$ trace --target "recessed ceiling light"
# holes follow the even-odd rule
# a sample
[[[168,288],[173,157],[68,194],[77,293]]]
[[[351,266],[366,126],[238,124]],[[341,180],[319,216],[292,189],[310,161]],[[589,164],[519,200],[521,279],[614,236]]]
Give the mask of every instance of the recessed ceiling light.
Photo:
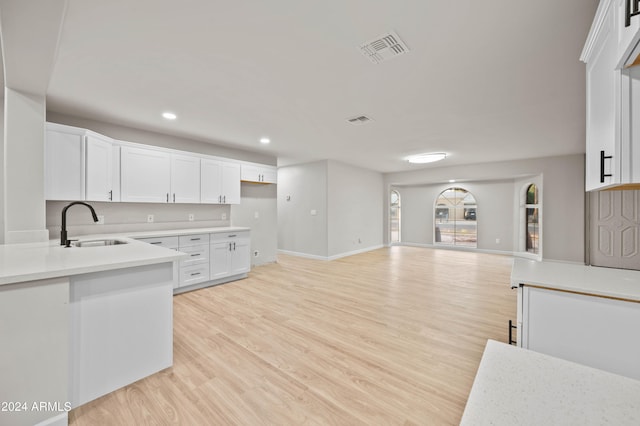
[[[264,144],[268,144],[270,143],[270,139],[266,137],[262,137],[260,140],[260,143]]]
[[[168,120],[174,120],[178,117],[177,116],[175,113],[169,112],[164,112],[163,114],[162,112],[162,117]]]
[[[429,163],[439,161],[444,159],[448,155],[445,153],[424,153],[422,154],[418,154],[407,157],[406,160],[411,163],[420,164]]]

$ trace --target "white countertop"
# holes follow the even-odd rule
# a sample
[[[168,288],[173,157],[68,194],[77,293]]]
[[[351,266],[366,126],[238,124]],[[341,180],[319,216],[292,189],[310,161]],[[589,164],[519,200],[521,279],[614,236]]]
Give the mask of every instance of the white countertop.
[[[600,425],[604,424],[619,425],[640,425],[640,381],[617,375],[528,350],[489,340],[487,344],[462,417],[460,425]]]
[[[559,262],[537,261],[518,258],[514,258],[511,276],[511,286],[516,287],[522,284],[540,286],[555,289],[637,301],[640,301],[640,271],[606,268]]]
[[[79,236],[79,240],[87,240],[107,238],[128,240],[128,244],[101,247],[67,248],[60,246],[58,240],[39,243],[0,245],[0,285],[18,283],[43,279],[81,274],[174,261],[186,257],[183,253],[137,241],[133,238],[158,237],[177,235],[190,235],[203,233],[236,232],[250,230],[243,227],[218,227],[135,232],[115,234],[102,234]],[[77,238],[71,234],[72,239]]]

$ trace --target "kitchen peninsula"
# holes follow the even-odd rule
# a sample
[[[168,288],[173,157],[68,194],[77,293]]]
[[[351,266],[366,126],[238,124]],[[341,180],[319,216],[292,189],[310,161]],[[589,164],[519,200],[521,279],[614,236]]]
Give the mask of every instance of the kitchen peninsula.
[[[0,339],[3,348],[0,352],[0,400],[6,406],[0,413],[0,424],[27,425],[38,424],[67,425],[67,410],[172,365],[172,304],[175,263],[185,257],[183,253],[125,238],[118,238],[123,244],[95,247],[62,247],[55,241],[39,243],[0,245]]]

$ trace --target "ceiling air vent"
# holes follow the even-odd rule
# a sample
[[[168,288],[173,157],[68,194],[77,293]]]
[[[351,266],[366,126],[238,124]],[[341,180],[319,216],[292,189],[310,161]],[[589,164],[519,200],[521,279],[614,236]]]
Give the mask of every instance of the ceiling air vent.
[[[368,117],[361,115],[363,116],[359,116],[347,119],[348,122],[355,125],[360,125],[365,124],[371,121],[372,121],[372,119]]]
[[[409,51],[408,47],[404,43],[395,32],[392,31],[387,34],[382,35],[364,44],[360,45],[360,49],[363,55],[376,64],[387,60],[399,55],[403,54]]]

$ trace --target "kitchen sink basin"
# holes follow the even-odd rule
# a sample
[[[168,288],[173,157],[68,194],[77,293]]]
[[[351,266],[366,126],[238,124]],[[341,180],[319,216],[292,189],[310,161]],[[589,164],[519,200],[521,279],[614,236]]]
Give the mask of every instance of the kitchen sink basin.
[[[73,246],[81,248],[84,247],[95,247],[108,246],[126,244],[129,242],[121,240],[113,239],[101,239],[99,240],[94,240],[76,241],[72,243]]]

